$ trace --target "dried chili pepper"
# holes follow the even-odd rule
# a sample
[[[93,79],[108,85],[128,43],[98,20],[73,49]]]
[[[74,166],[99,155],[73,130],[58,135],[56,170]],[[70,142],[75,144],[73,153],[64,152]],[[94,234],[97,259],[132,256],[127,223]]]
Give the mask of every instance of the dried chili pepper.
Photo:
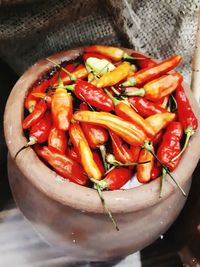
[[[155,134],[156,134],[162,129],[166,127],[169,123],[175,119],[176,115],[174,113],[166,112],[164,113],[158,113],[148,117],[148,118],[145,119],[146,124],[149,124],[154,130]]]
[[[105,87],[112,86],[116,84],[125,79],[128,75],[131,69],[131,65],[127,62],[124,62],[119,65],[113,70],[104,74],[105,75],[101,76],[99,80],[93,82],[96,86],[100,88]]]
[[[81,122],[86,122],[96,124],[104,127],[110,130],[111,130],[118,135],[129,144],[137,146],[142,145],[146,139],[146,135],[142,130],[138,128],[133,124],[115,115],[105,112],[80,111],[77,111],[74,115],[74,119]]]
[[[142,183],[146,183],[150,181],[151,179],[152,170],[154,165],[154,156],[149,151],[144,148],[140,151],[138,163],[142,162],[149,161],[148,163],[144,164],[138,164],[137,167],[137,171],[136,175],[139,182]],[[151,151],[154,153],[154,150]]]
[[[128,100],[138,113],[140,115],[145,118],[146,118],[150,116],[158,113],[162,113],[166,112],[166,109],[163,108],[158,105],[157,103],[151,102],[144,98],[140,97],[132,96],[134,97],[129,97]]]
[[[117,47],[114,47],[102,45],[94,45],[86,48],[85,51],[87,53],[98,53],[107,57],[113,60],[114,61],[119,61],[123,59],[132,59],[134,58],[130,56],[121,49]]]
[[[173,69],[180,63],[181,59],[182,59],[180,55],[176,55],[160,63],[155,66],[148,68],[141,69],[140,71],[136,72],[133,76],[129,78],[127,82],[123,83],[125,87],[126,86],[140,86],[144,84],[165,74]]]
[[[29,141],[21,148],[19,150],[16,154],[14,158],[16,159],[16,158],[20,152],[26,148],[31,146],[37,143],[42,143],[47,141],[51,128],[52,123],[52,119],[50,113],[48,112],[46,112],[42,118],[35,124],[31,127],[29,134]]]
[[[181,156],[187,147],[189,142],[189,140],[191,137],[195,132],[198,127],[198,121],[192,109],[188,99],[182,86],[179,86],[176,90],[175,97],[177,104],[177,111],[179,120],[181,123],[183,128],[186,135],[186,137],[184,145],[181,151],[175,158],[176,159]]]
[[[138,60],[136,60],[137,67],[138,65],[141,69],[145,68],[149,68],[153,67],[157,65],[157,63],[152,59],[137,52],[134,52],[130,55],[134,58],[141,58]]]
[[[39,121],[44,115],[47,109],[47,105],[45,101],[44,100],[40,100],[36,105],[35,108],[32,113],[29,114],[24,120],[22,124],[23,129],[27,129],[31,127]]]
[[[101,190],[105,189],[110,190],[115,190],[119,189],[124,185],[130,180],[132,176],[132,172],[130,169],[123,167],[118,167],[112,170],[107,174],[105,178],[100,181],[96,182],[101,189]]]
[[[65,86],[66,89],[74,91],[74,93],[76,96],[78,98],[83,101],[84,101],[100,110],[106,111],[110,111],[114,110],[114,106],[111,98],[106,94],[104,92],[101,88],[98,88],[94,85],[85,81],[78,79],[74,85]]]
[[[52,147],[62,154],[65,154],[66,149],[67,145],[67,141],[66,132],[57,128],[54,126],[53,126],[50,131],[48,138],[48,146],[51,147]]]
[[[97,125],[86,123],[81,123],[81,127],[87,140],[90,147],[94,149],[100,146],[101,145],[105,144],[108,140],[108,134],[106,130],[102,127]],[[80,108],[80,110],[89,110],[86,104],[85,103],[81,103]]]
[[[52,148],[45,146],[41,147],[35,147],[35,149],[38,155],[43,159],[51,166],[52,166],[55,171],[64,178],[68,179],[73,182],[80,185],[86,185],[88,180],[88,178],[80,164],[79,164],[75,161],[59,153],[58,153]]]
[[[59,129],[64,131],[68,130],[70,123],[70,122],[72,115],[72,97],[65,89],[61,88],[57,88],[52,98],[51,107],[53,119],[54,123],[58,130]]]

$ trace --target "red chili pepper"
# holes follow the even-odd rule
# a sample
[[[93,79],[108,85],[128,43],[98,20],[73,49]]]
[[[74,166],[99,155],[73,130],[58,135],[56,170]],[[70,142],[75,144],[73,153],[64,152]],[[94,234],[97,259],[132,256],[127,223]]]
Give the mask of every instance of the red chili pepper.
[[[83,60],[86,61],[87,59],[93,57],[91,58],[105,59],[109,61],[110,61],[110,59],[104,55],[99,54],[95,53],[87,53],[83,54]]]
[[[84,134],[80,125],[78,124],[80,123],[75,122],[70,125],[69,132],[70,139],[74,147],[74,149],[79,155],[80,157],[80,149],[79,151],[80,144],[80,140],[82,140],[87,143],[87,140]]]
[[[23,129],[27,129],[31,127],[39,121],[44,115],[47,109],[47,105],[45,101],[41,100],[36,104],[35,108],[32,113],[29,114],[24,120],[22,124]]]
[[[175,157],[180,153],[181,149],[180,141],[182,137],[183,131],[183,130],[182,126],[180,122],[172,122],[167,126],[166,131],[163,136],[162,141],[158,149],[157,154],[158,159],[169,168],[170,171],[173,171],[177,166],[180,160],[180,157],[179,157],[175,160],[173,160],[174,158]]]
[[[53,119],[55,126],[59,129],[64,131],[68,130],[70,123],[70,122],[72,115],[72,108],[73,110],[72,103],[72,96],[66,92],[66,90],[61,88],[57,88],[52,98],[51,107]]]
[[[54,126],[51,129],[51,130],[48,137],[48,146],[51,147],[52,147],[62,154],[65,154],[66,149],[67,145],[67,141],[66,132],[62,130],[58,129]]]
[[[69,157],[71,159],[76,161],[81,164],[81,162],[80,155],[73,149],[75,148],[68,148],[67,151],[67,157]]]
[[[163,136],[163,129],[161,130],[158,132],[157,132],[152,141],[152,143],[154,147],[158,145],[161,141]]]
[[[154,103],[164,109],[168,108],[167,107],[168,102],[169,98],[169,95],[166,96],[155,102]]]
[[[116,190],[119,189],[124,185],[130,180],[132,176],[132,172],[130,169],[123,167],[119,167],[110,171],[103,180],[97,182],[98,186],[102,189],[112,190]]]
[[[141,69],[141,70],[137,72],[131,77],[129,79],[125,84],[127,86],[140,86],[146,83],[163,75],[167,73],[176,67],[180,62],[182,58],[180,55],[176,55],[160,63],[155,66],[148,68]]]
[[[105,170],[102,162],[101,157],[98,152],[98,151],[93,150],[92,152],[93,156],[93,158],[101,173],[101,176],[103,176],[105,172]]]
[[[84,101],[100,110],[105,111],[110,111],[114,110],[114,106],[111,98],[106,94],[104,92],[101,88],[98,88],[94,85],[85,81],[78,79],[75,84],[76,85],[66,86],[66,88],[70,90],[74,90],[76,97],[83,101]]]
[[[109,131],[112,142],[112,146],[113,152],[115,157],[118,161],[123,163],[134,162],[135,158],[132,152],[126,143],[117,135],[111,131]]]
[[[144,98],[140,97],[132,96],[134,97],[129,97],[128,100],[138,113],[141,116],[145,118],[155,114],[160,113],[166,112],[166,109],[165,109],[161,107],[155,103],[151,102]]]
[[[139,53],[135,52],[134,52],[130,55],[135,58],[139,58],[140,59],[136,60],[137,67],[138,65],[141,69],[146,68],[150,68],[156,66],[157,64],[154,60]]]
[[[51,108],[51,104],[52,96],[48,94],[44,93],[32,93],[32,95],[38,99],[43,99],[45,102],[46,100],[47,106],[49,109]]]
[[[38,155],[43,159],[51,166],[52,166],[55,171],[64,178],[68,179],[73,182],[82,185],[86,185],[88,180],[88,178],[84,170],[81,166],[81,165],[69,158],[61,154],[56,152],[57,151],[53,149],[46,146],[42,146],[44,147],[35,147],[35,149]]]
[[[139,182],[142,183],[146,183],[150,181],[151,177],[152,170],[154,165],[154,156],[148,151],[145,148],[140,151],[139,158],[138,162],[143,162],[150,161],[150,162],[143,164],[141,164],[137,165],[137,171],[136,175]]]
[[[193,135],[198,127],[198,121],[192,109],[188,99],[182,86],[179,86],[176,90],[175,97],[177,104],[177,111],[179,120],[181,123],[183,128],[186,135],[186,139],[183,147],[182,150],[178,156],[177,154],[177,157],[181,155],[185,150],[186,149],[189,142],[190,137]]]
[[[108,134],[106,130],[104,128],[97,125],[86,123],[81,123],[81,126],[87,140],[90,147],[94,149],[107,142],[108,138]],[[81,103],[80,108],[80,110],[89,110],[86,104],[85,103]]]
[[[151,172],[151,179],[153,180],[159,177],[160,175],[161,177],[161,167],[155,164],[154,165]]]

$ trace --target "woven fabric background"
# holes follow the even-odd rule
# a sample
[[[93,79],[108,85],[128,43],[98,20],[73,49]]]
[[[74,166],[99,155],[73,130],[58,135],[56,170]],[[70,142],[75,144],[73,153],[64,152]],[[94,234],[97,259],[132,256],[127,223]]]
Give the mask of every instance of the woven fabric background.
[[[39,1],[35,0],[0,0],[0,57],[5,61],[20,75],[25,69],[39,59],[49,55],[60,50],[95,43],[106,44],[123,45],[131,47],[147,53],[159,59],[163,59],[175,53],[181,54],[184,59],[181,70],[184,75],[186,80],[189,81],[191,72],[191,60],[197,27],[197,12],[200,6],[200,0],[104,0],[100,1],[96,0],[45,0]]]

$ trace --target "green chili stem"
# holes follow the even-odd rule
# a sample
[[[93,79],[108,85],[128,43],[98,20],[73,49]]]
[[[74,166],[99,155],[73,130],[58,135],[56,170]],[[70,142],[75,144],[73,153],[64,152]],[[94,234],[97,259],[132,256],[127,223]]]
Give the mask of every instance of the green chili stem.
[[[126,59],[131,60],[143,60],[147,58],[145,58],[135,57],[131,56],[126,53],[123,54],[123,59],[126,60]]]
[[[104,167],[106,172],[108,171],[108,166],[106,160],[106,149],[105,145],[100,145],[99,147],[101,155],[103,162]]]
[[[160,190],[160,194],[159,196],[161,199],[162,195],[164,184],[166,177],[166,169],[162,168],[162,174],[161,181]]]
[[[145,89],[143,88],[139,88],[141,89],[136,90],[133,92],[125,93],[127,92],[123,93],[122,94],[122,95],[129,96],[139,96],[144,97],[145,95]]]

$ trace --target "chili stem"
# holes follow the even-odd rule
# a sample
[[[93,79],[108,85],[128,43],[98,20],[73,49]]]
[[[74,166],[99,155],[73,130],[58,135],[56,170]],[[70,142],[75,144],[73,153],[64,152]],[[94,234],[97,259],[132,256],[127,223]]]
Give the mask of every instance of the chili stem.
[[[116,222],[112,215],[111,211],[110,211],[105,202],[105,200],[102,194],[102,192],[100,187],[97,183],[96,185],[95,183],[97,191],[100,198],[102,204],[108,215],[117,231],[119,231],[119,227],[118,227]]]
[[[186,136],[186,137],[184,145],[180,153],[173,158],[172,161],[175,161],[177,159],[183,154],[187,147],[189,142],[189,140],[194,133],[193,129],[190,127],[189,127],[185,130]]]
[[[20,152],[24,150],[24,149],[37,143],[37,139],[34,137],[30,137],[29,140],[29,142],[28,142],[22,147],[18,150],[14,157],[14,159],[15,161],[17,157]]]
[[[142,58],[138,57],[139,58],[131,56],[126,53],[123,54],[123,59],[126,60],[126,59],[129,60],[143,60],[146,58]]]
[[[162,168],[162,174],[161,181],[160,190],[160,194],[159,196],[161,199],[162,195],[164,184],[166,177],[166,169]]]
[[[162,168],[163,168],[167,171],[166,172],[174,182],[180,190],[185,197],[186,195],[186,194],[182,188],[179,184],[174,178],[171,174],[167,167],[167,166],[164,165],[155,154],[152,150],[152,145],[151,145],[146,141],[143,146],[146,150],[152,154],[157,161],[161,164]]]
[[[137,162],[131,162],[123,163],[116,160],[113,154],[108,154],[106,158],[107,162],[108,162],[112,165],[117,166],[131,166],[145,164],[150,162],[151,161]]]
[[[106,172],[108,171],[108,165],[106,161],[106,150],[105,145],[100,145],[99,147],[101,155],[103,162],[104,167]]]

